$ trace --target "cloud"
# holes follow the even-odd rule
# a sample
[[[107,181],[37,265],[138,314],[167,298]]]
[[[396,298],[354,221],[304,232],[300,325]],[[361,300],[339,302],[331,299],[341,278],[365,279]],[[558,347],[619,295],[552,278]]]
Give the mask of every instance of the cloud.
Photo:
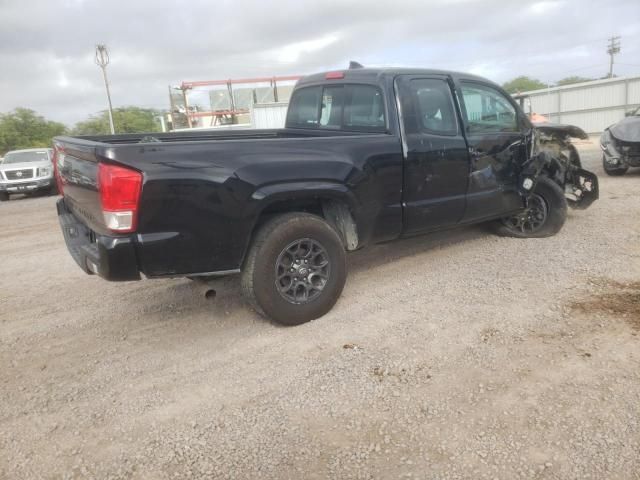
[[[268,2],[253,0],[198,0],[163,2],[151,0],[0,0],[0,113],[21,106],[31,108],[48,117],[71,124],[107,107],[102,77],[92,55],[96,43],[107,43],[112,58],[108,70],[114,106],[133,105],[162,109],[168,108],[168,85],[193,80],[299,74],[345,67],[350,59],[369,65],[403,65],[474,71],[500,82],[518,75],[530,75],[550,82],[569,75],[602,76],[607,70],[606,40],[613,34],[622,34],[622,51],[617,60],[617,74],[640,73],[637,60],[640,56],[640,3],[636,0],[618,0],[613,4],[576,0],[531,2],[494,0],[396,0],[392,2],[363,0],[275,0]]]
[[[298,61],[302,55],[315,53],[338,41],[340,35],[332,33],[315,39],[294,43],[275,49],[275,55],[280,63],[294,63]]]
[[[531,14],[538,15],[542,15],[547,14],[553,10],[561,6],[562,2],[556,1],[542,1],[534,3],[529,6],[528,11]]]

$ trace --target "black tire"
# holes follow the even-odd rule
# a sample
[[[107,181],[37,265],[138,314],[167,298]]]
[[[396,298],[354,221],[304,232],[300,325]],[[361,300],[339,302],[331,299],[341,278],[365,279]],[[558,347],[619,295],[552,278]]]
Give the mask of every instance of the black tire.
[[[561,187],[547,177],[540,177],[529,200],[530,207],[515,215],[496,222],[496,233],[500,235],[518,238],[540,238],[552,236],[559,232],[566,221],[567,213],[567,202]],[[535,209],[545,208],[544,215]],[[532,222],[531,216],[535,217]]]
[[[320,317],[328,312],[334,305],[342,292],[346,278],[346,253],[340,237],[336,231],[320,217],[304,213],[287,213],[274,218],[263,224],[255,235],[245,261],[241,277],[241,282],[243,293],[254,309],[259,313],[283,325],[291,326],[301,324]],[[294,264],[297,253],[308,251],[306,257],[312,261],[307,266]],[[291,270],[296,272],[291,274],[283,266],[289,259]],[[297,301],[298,291],[308,292]],[[320,267],[323,271],[317,274],[311,271]],[[287,284],[291,286],[289,292],[281,291],[287,288]],[[300,274],[301,278],[295,277],[291,276]]]
[[[616,168],[612,168],[607,166],[607,164],[604,154],[602,160],[603,164],[603,168],[606,174],[610,176],[622,176],[628,171],[628,167]]]
[[[9,199],[9,194],[6,192],[0,192],[0,201],[8,201]]]

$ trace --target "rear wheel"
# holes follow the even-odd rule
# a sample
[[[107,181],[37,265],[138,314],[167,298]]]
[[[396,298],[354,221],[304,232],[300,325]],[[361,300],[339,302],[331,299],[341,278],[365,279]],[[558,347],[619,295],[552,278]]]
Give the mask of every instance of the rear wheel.
[[[554,235],[561,229],[565,222],[567,214],[567,201],[561,188],[549,178],[540,177],[533,192],[529,197],[526,208],[514,215],[504,218],[497,223],[497,233],[501,235],[522,238],[540,238]]]
[[[606,159],[603,154],[603,168],[606,174],[610,176],[622,176],[628,171],[628,167],[623,167],[613,168],[607,164]]]
[[[241,282],[244,295],[258,312],[284,325],[298,325],[322,316],[332,308],[341,294],[346,278],[346,256],[343,244],[337,232],[320,217],[304,213],[292,213],[279,216],[263,224],[256,234],[244,265]]]
[[[6,192],[0,192],[0,201],[8,201],[9,199],[9,194]]]

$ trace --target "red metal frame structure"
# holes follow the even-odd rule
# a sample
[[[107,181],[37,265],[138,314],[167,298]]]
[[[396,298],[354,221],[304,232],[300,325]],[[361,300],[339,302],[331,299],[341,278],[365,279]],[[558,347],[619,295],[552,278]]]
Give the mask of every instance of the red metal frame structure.
[[[183,89],[190,89],[194,87],[236,84],[251,83],[257,83],[272,82],[272,84],[279,81],[296,81],[303,77],[301,76],[294,75],[290,76],[268,77],[256,78],[236,79],[218,80],[202,81],[182,82],[181,87]]]
[[[233,89],[233,85],[240,84],[263,83],[269,82],[270,86],[274,89],[274,100],[278,101],[277,82],[294,81],[299,80],[303,76],[295,75],[289,76],[279,76],[235,79],[182,82],[180,88],[183,92],[185,100],[185,108],[190,128],[192,124],[191,119],[201,117],[213,117],[212,124],[220,119],[224,117],[235,117],[236,115],[248,113],[248,109],[236,109],[234,104]],[[231,108],[227,110],[221,110],[205,112],[190,112],[188,106],[186,96],[186,91],[196,87],[215,86],[226,85],[228,90],[231,104]]]

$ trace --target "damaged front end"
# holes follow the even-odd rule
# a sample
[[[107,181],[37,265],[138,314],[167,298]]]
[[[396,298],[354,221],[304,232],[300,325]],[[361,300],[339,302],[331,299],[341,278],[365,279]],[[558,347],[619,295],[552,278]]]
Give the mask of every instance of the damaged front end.
[[[619,175],[623,174],[631,167],[640,167],[640,107],[634,112],[630,112],[626,118],[606,129],[601,136],[600,143],[603,154],[603,167],[606,173],[610,175]]]
[[[599,196],[598,179],[595,174],[582,168],[580,158],[576,148],[571,142],[571,138],[587,139],[588,135],[578,127],[567,125],[560,125],[546,124],[544,125],[536,125],[531,132],[531,153],[528,160],[521,166],[519,186],[520,192],[526,199],[534,191],[538,177],[544,175],[552,180],[564,189],[566,199],[569,206],[576,209],[587,209]]]

